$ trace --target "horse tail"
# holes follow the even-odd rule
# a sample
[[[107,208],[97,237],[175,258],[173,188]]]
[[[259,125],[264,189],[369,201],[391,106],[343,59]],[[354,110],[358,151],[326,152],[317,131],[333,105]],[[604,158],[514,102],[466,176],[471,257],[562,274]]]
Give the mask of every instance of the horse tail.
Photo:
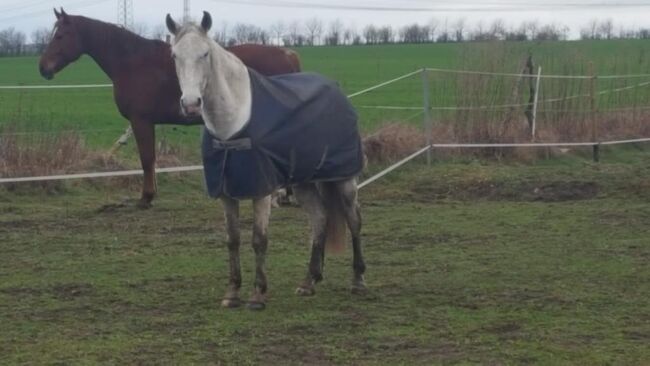
[[[293,68],[293,72],[301,72],[302,70],[300,58],[299,59],[298,53],[293,50],[289,49],[284,49],[287,58],[289,63],[292,67]]]
[[[325,248],[328,252],[335,253],[342,253],[345,249],[347,221],[341,195],[335,182],[325,182],[320,184],[320,189],[326,213],[326,233]]]

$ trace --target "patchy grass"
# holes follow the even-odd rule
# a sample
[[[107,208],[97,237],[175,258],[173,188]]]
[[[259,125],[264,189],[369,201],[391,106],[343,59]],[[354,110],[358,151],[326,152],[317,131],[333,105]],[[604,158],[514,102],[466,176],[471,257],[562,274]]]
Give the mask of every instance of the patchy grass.
[[[0,364],[106,363],[243,364],[644,364],[650,362],[647,345],[650,339],[650,238],[650,170],[647,151],[618,150],[598,165],[571,157],[527,165],[464,161],[426,166],[414,163],[361,192],[365,226],[363,232],[368,268],[369,295],[358,298],[347,293],[351,272],[349,255],[327,257],[324,280],[314,298],[297,298],[292,292],[305,272],[308,255],[306,219],[299,208],[277,208],[272,214],[268,268],[271,296],[266,312],[221,309],[218,305],[227,281],[227,260],[220,203],[204,199],[200,174],[165,176],[160,181],[161,196],[152,210],[142,211],[116,205],[129,191],[76,183],[53,195],[31,189],[0,192]],[[244,226],[242,260],[245,293],[252,289],[251,211],[247,203],[242,213]]]

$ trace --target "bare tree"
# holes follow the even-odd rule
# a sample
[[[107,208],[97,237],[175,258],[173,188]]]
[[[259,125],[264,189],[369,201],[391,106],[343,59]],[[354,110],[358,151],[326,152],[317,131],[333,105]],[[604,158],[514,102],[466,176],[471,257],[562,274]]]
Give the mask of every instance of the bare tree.
[[[455,38],[456,42],[463,42],[464,40],[464,32],[466,20],[463,18],[461,18],[456,21],[454,25],[455,33]]]
[[[378,41],[378,32],[375,26],[371,24],[365,27],[363,31],[363,35],[365,39],[366,44],[376,44]]]
[[[614,29],[614,25],[612,19],[610,19],[612,18],[601,21],[599,27],[598,25],[598,30],[602,38],[609,40],[613,38]]]
[[[598,32],[598,19],[591,19],[587,24],[585,28],[584,27],[585,32],[584,32],[587,36],[586,40],[587,39],[598,39],[600,38]]]
[[[328,32],[326,36],[326,44],[335,46],[341,44],[343,25],[341,19],[337,19],[331,22],[330,21],[328,28]]]
[[[0,31],[0,56],[5,55],[20,55],[23,51],[26,41],[26,37],[24,33],[16,30],[12,27]]]
[[[393,28],[389,25],[387,25],[382,27],[377,30],[377,36],[380,42],[384,44],[392,43],[394,40],[394,33]]]
[[[51,30],[45,27],[40,27],[33,31],[31,35],[31,40],[34,45],[36,50],[39,54],[42,53],[48,44],[51,38],[52,33]]]
[[[569,28],[566,26],[558,23],[544,24],[539,30],[534,40],[541,41],[555,41],[566,40],[568,36]]]
[[[134,33],[142,37],[147,37],[148,31],[148,25],[145,23],[139,22],[134,24],[132,28],[130,30]]]
[[[159,40],[164,40],[166,37],[168,31],[167,30],[165,25],[161,24],[158,24],[152,28],[150,35],[152,39]]]
[[[522,28],[524,29],[528,39],[532,40],[537,38],[537,34],[539,27],[539,22],[537,21],[527,21],[522,24]]]
[[[438,28],[440,24],[439,20],[435,18],[431,18],[428,23],[429,31],[429,35],[428,37],[431,42],[434,42],[436,39],[436,33]]]
[[[343,42],[344,44],[348,45],[352,44],[354,39],[358,34],[357,30],[354,26],[350,25],[351,26],[346,27],[344,31],[343,32]]]
[[[281,20],[271,25],[270,29],[270,33],[271,33],[275,42],[272,42],[279,45],[282,41],[285,34],[286,28],[285,23]]]
[[[233,28],[233,34],[234,42],[238,44],[250,43],[265,44],[268,42],[268,34],[264,30],[257,26],[252,24],[237,23]]]
[[[302,42],[303,37],[300,24],[296,19],[289,24],[288,29],[288,34],[290,45],[297,46],[298,46],[302,45],[303,41]]]
[[[221,28],[216,30],[215,31],[213,37],[214,40],[221,45],[227,45],[229,40],[228,35],[229,30],[228,29],[228,23],[226,22],[222,22],[221,24]]]
[[[314,17],[306,21],[305,25],[307,30],[307,38],[308,44],[312,46],[317,45],[323,30],[323,22],[319,19]]]
[[[498,18],[494,20],[490,26],[489,33],[494,40],[504,39],[505,38],[506,28],[505,23],[503,19]]]

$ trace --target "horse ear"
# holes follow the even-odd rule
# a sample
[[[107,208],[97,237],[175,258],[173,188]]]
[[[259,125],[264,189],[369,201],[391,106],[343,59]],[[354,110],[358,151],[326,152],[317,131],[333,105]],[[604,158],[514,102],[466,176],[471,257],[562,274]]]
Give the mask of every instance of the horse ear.
[[[174,35],[176,35],[177,34],[178,28],[176,23],[172,18],[170,14],[168,13],[166,17],[166,24],[168,31]]]
[[[212,19],[210,14],[206,11],[204,11],[203,14],[203,18],[201,22],[201,26],[206,33],[208,32],[212,25]]]
[[[54,12],[56,18],[58,19],[62,16],[61,15],[57,10],[56,8],[53,8]]]
[[[67,22],[69,21],[68,16],[68,15],[61,6],[60,11],[60,17],[64,20],[62,21]]]

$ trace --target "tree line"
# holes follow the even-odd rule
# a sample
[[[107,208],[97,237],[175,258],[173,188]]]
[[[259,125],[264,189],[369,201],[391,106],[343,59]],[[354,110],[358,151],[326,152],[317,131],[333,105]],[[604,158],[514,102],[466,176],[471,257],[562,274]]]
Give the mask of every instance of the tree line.
[[[570,39],[570,28],[560,23],[551,23],[543,24],[537,21],[525,21],[516,26],[507,25],[503,19],[496,19],[488,23],[480,22],[470,26],[463,17],[452,21],[446,20],[432,19],[425,24],[415,23],[399,27],[369,24],[361,29],[346,25],[339,19],[327,23],[318,18],[312,18],[305,21],[277,22],[267,27],[246,23],[222,24],[211,34],[219,44],[228,45],[251,43],[281,45],[290,47],[317,46],[400,44],[464,42],[497,41],[561,41]],[[26,34],[10,27],[0,30],[0,57],[33,54],[40,54],[46,46],[51,36],[51,31],[46,28],[35,29],[30,35],[29,42]],[[650,39],[650,28],[631,29],[621,26],[617,28],[611,19],[600,20],[595,18],[579,29],[579,38],[584,40],[639,39]],[[163,24],[150,29],[143,23],[135,25],[131,30],[140,35],[157,39],[165,39],[167,33]]]

